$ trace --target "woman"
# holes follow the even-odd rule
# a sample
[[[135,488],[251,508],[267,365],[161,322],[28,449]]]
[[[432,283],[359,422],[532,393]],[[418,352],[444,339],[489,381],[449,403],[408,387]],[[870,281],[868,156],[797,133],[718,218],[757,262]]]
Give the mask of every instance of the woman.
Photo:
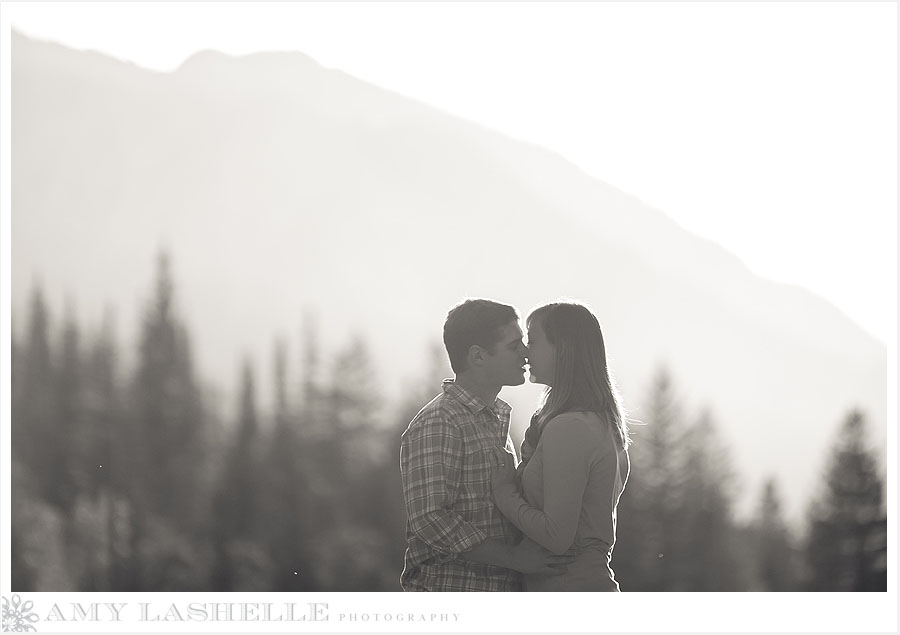
[[[570,553],[578,556],[562,576],[525,576],[526,591],[619,591],[610,563],[615,540],[616,507],[629,473],[627,425],[607,365],[603,338],[599,321],[587,307],[576,303],[553,303],[534,310],[527,319],[529,367],[532,381],[548,386],[538,410],[533,417],[522,446],[522,461],[517,476],[512,458],[503,449],[497,449],[497,465],[492,475],[493,500],[501,511],[529,538],[556,554]]]

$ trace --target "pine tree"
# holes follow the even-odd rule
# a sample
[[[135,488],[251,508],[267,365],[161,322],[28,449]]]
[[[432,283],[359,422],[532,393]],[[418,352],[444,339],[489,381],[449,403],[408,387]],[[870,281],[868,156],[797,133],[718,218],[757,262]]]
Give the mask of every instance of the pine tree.
[[[11,431],[14,454],[27,470],[26,474],[36,495],[46,500],[53,500],[56,489],[56,478],[53,472],[53,464],[61,450],[57,442],[56,431],[56,412],[54,371],[49,338],[49,314],[40,288],[36,287],[32,293],[27,340],[18,365],[22,375],[16,377],[18,403],[12,412]]]
[[[194,376],[188,333],[175,312],[175,294],[167,255],[159,255],[155,294],[144,313],[137,366],[131,385],[129,422],[130,452],[125,458],[128,462],[130,545],[132,564],[125,585],[128,590],[199,590],[205,582],[207,564],[201,527],[208,516],[209,495],[201,486],[206,461],[207,433],[202,405]]]
[[[683,468],[684,477],[681,503],[674,516],[674,525],[671,530],[676,539],[676,548],[671,557],[676,569],[676,589],[686,591],[726,591],[744,589],[746,582],[735,550],[736,535],[732,514],[735,481],[727,451],[719,440],[712,415],[704,410],[697,421],[688,431],[684,439],[685,460]]]
[[[632,427],[633,444],[630,449],[631,471],[617,510],[617,538],[613,556],[613,568],[623,590],[648,591],[666,591],[680,589],[676,556],[678,548],[676,525],[679,510],[683,502],[685,429],[681,407],[676,397],[670,375],[664,367],[655,376],[651,387],[646,420]]]
[[[87,559],[80,586],[84,590],[118,590],[123,587],[129,554],[127,548],[130,529],[124,509],[127,492],[125,461],[128,451],[124,410],[120,393],[120,381],[117,375],[117,358],[111,314],[107,311],[102,325],[85,357],[83,364],[83,399],[84,421],[78,441],[78,454],[84,483],[78,509],[91,520],[82,530],[81,542],[86,545]]]
[[[320,352],[318,338],[318,331],[315,319],[312,313],[308,311],[304,315],[302,337],[303,358],[301,364],[302,380],[301,389],[302,415],[307,427],[307,432],[316,431],[325,424],[321,419],[322,414],[320,378]]]
[[[375,385],[375,374],[365,342],[357,336],[334,360],[331,382],[324,393],[326,406],[324,415],[329,423],[326,433],[314,444],[315,453],[307,463],[324,486],[317,491],[317,517],[325,531],[316,531],[314,537],[319,557],[317,576],[329,590],[360,591],[372,588],[379,578],[386,559],[386,546],[379,526],[382,514],[373,503],[384,493],[383,486],[375,482],[377,469],[389,453],[383,442],[384,425],[381,416],[381,403]]]
[[[85,417],[84,444],[88,458],[87,465],[89,476],[87,488],[92,495],[115,492],[125,494],[124,472],[122,463],[127,450],[127,442],[120,382],[118,375],[117,356],[111,314],[107,312],[102,326],[95,338],[85,363],[84,398]]]
[[[265,484],[262,495],[265,540],[273,566],[273,588],[278,591],[312,591],[318,589],[308,540],[314,522],[308,480],[305,468],[308,449],[298,438],[298,415],[294,413],[287,396],[288,377],[286,344],[282,339],[275,343],[274,355],[275,399],[274,425],[265,453]]]
[[[753,524],[753,533],[756,544],[754,561],[757,565],[757,575],[764,591],[791,591],[796,589],[797,567],[797,556],[790,531],[783,517],[781,498],[774,478],[769,478],[764,483],[756,518]]]
[[[238,419],[232,444],[225,460],[224,468],[214,502],[214,541],[216,556],[216,566],[213,573],[213,585],[216,590],[223,591],[242,590],[263,590],[258,586],[268,586],[266,582],[260,582],[260,568],[266,568],[260,561],[265,559],[259,546],[261,505],[260,496],[259,425],[256,403],[254,375],[250,363],[245,361],[242,371],[241,390]]]
[[[156,293],[145,314],[140,347],[139,364],[134,381],[135,440],[140,448],[135,457],[137,470],[136,481],[141,500],[150,511],[184,527],[192,526],[196,521],[198,496],[196,475],[202,459],[204,435],[201,406],[194,378],[188,333],[174,312],[174,287],[170,272],[168,257],[162,253],[158,261]]]
[[[273,374],[274,396],[274,417],[276,424],[287,421],[290,417],[291,406],[289,402],[288,393],[288,365],[287,343],[283,338],[276,338],[273,349]]]
[[[319,445],[319,468],[334,472],[328,480],[336,487],[343,490],[352,490],[351,485],[383,458],[384,449],[380,440],[380,432],[383,428],[381,416],[381,403],[375,383],[375,376],[367,346],[361,337],[354,337],[346,348],[338,353],[333,365],[331,379],[323,400],[325,411],[321,414],[328,425]]]
[[[833,447],[821,493],[811,506],[809,513],[809,533],[806,551],[809,578],[807,588],[813,591],[886,591],[886,540],[887,532],[882,480],[874,452],[867,447],[866,421],[862,412],[853,409],[845,418]]]
[[[23,382],[25,377],[26,357],[18,335],[15,321],[11,322],[10,358],[10,386],[11,408],[11,435],[14,442],[18,441],[19,445],[13,445],[12,460],[21,459],[25,456],[22,452],[24,440],[23,434],[25,430],[22,426],[23,420]]]
[[[86,489],[89,469],[83,445],[84,419],[81,357],[78,326],[70,312],[63,328],[60,365],[56,373],[54,426],[55,434],[54,444],[48,448],[52,457],[48,473],[52,486],[48,493],[52,502],[67,512],[71,512],[78,490]]]
[[[255,391],[255,383],[253,371],[249,362],[245,362],[242,374],[240,408],[236,437],[226,469],[226,487],[227,505],[230,512],[226,523],[233,537],[245,539],[253,539],[258,518],[258,501],[257,490],[259,427]]]
[[[27,447],[27,429],[24,425],[24,394],[23,387],[26,374],[26,356],[18,336],[14,323],[11,328],[11,423],[13,444],[11,454],[12,496],[15,498],[29,495],[25,487],[29,479],[23,479],[20,475],[25,464],[25,451]],[[10,575],[12,591],[30,591],[34,589],[34,572],[25,555],[23,532],[18,528],[25,522],[17,516],[24,506],[15,504],[10,506],[12,515],[10,526]]]
[[[381,405],[375,379],[376,375],[372,363],[368,347],[362,337],[357,336],[352,339],[348,347],[339,353],[334,364],[331,387],[329,394],[329,410],[337,427],[344,432],[351,432],[369,429],[380,422],[380,413]]]

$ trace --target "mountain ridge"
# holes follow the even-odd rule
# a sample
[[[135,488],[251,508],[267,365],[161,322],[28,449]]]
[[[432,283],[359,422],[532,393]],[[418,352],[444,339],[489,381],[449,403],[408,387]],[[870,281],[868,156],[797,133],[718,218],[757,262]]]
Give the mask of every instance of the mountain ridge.
[[[140,306],[150,292],[156,250],[167,246],[202,374],[231,393],[245,352],[264,365],[274,336],[295,331],[305,310],[319,314],[325,349],[339,347],[348,333],[362,332],[372,344],[373,358],[386,394],[402,394],[408,378],[421,372],[427,345],[439,340],[446,310],[465,296],[496,297],[524,310],[562,295],[590,301],[603,323],[613,364],[628,402],[637,403],[655,367],[666,362],[689,403],[707,405],[720,416],[723,435],[734,448],[736,467],[752,481],[774,471],[785,481],[794,509],[815,480],[815,466],[845,410],[858,402],[867,408],[879,434],[885,426],[886,348],[819,296],[756,276],[738,258],[714,242],[687,231],[662,212],[584,172],[561,155],[516,140],[318,64],[296,82],[282,82],[283,70],[260,74],[225,56],[215,60],[229,70],[205,78],[199,64],[188,74],[135,73],[131,65],[20,37],[13,38],[13,308],[26,307],[31,277],[39,271],[49,299],[75,293],[81,311],[95,311],[110,304],[124,309],[125,340],[133,341]],[[789,455],[805,476],[796,480],[764,441],[779,434],[794,444]],[[520,435],[538,390],[530,386],[508,397],[516,405],[514,427]],[[259,53],[253,65],[273,59]]]

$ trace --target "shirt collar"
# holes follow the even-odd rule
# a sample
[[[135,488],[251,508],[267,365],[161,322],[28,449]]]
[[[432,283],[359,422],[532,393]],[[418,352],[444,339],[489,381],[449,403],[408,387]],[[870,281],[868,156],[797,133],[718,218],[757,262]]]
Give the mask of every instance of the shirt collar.
[[[482,399],[474,395],[457,384],[454,379],[446,379],[441,383],[444,393],[460,402],[472,412],[477,414],[486,408],[501,416],[510,414],[511,406],[497,397],[491,407],[487,406]]]

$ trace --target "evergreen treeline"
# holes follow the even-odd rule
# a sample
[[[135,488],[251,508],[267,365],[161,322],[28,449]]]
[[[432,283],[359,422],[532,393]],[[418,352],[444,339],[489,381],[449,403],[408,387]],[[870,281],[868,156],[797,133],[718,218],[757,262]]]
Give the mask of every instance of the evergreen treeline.
[[[234,405],[220,403],[205,389],[192,364],[190,336],[178,314],[174,285],[166,257],[161,255],[153,297],[144,308],[135,368],[123,369],[109,320],[88,334],[69,315],[55,325],[39,288],[33,292],[25,330],[12,337],[12,588],[17,591],[377,591],[397,591],[405,544],[405,523],[398,464],[399,436],[418,409],[434,395],[447,369],[441,348],[431,350],[432,367],[401,405],[383,402],[365,342],[355,338],[328,364],[321,358],[313,320],[306,319],[298,378],[292,379],[286,341],[276,340],[272,353],[272,412],[260,411],[257,371],[249,360],[240,369],[240,394]],[[794,535],[783,517],[777,484],[770,480],[763,489],[754,521],[738,524],[731,514],[737,481],[710,412],[688,417],[681,407],[671,378],[661,370],[650,389],[646,420],[633,428],[632,473],[618,510],[618,539],[613,564],[623,590],[691,591],[752,590],[886,590],[886,519],[882,477],[866,439],[864,413],[850,412],[836,441],[821,491],[810,505],[806,535]]]
[[[654,378],[647,402],[647,420],[633,426],[632,471],[618,508],[617,540],[612,563],[623,590],[648,591],[887,591],[886,512],[883,481],[875,461],[875,451],[867,446],[865,417],[858,411],[850,412],[843,422],[820,488],[810,507],[805,535],[795,535],[783,515],[777,482],[770,478],[764,483],[753,519],[745,524],[736,521],[732,511],[738,478],[731,470],[727,450],[717,437],[715,420],[708,411],[692,417],[684,412],[669,374],[661,369]],[[778,452],[778,439],[772,439],[772,452]]]

